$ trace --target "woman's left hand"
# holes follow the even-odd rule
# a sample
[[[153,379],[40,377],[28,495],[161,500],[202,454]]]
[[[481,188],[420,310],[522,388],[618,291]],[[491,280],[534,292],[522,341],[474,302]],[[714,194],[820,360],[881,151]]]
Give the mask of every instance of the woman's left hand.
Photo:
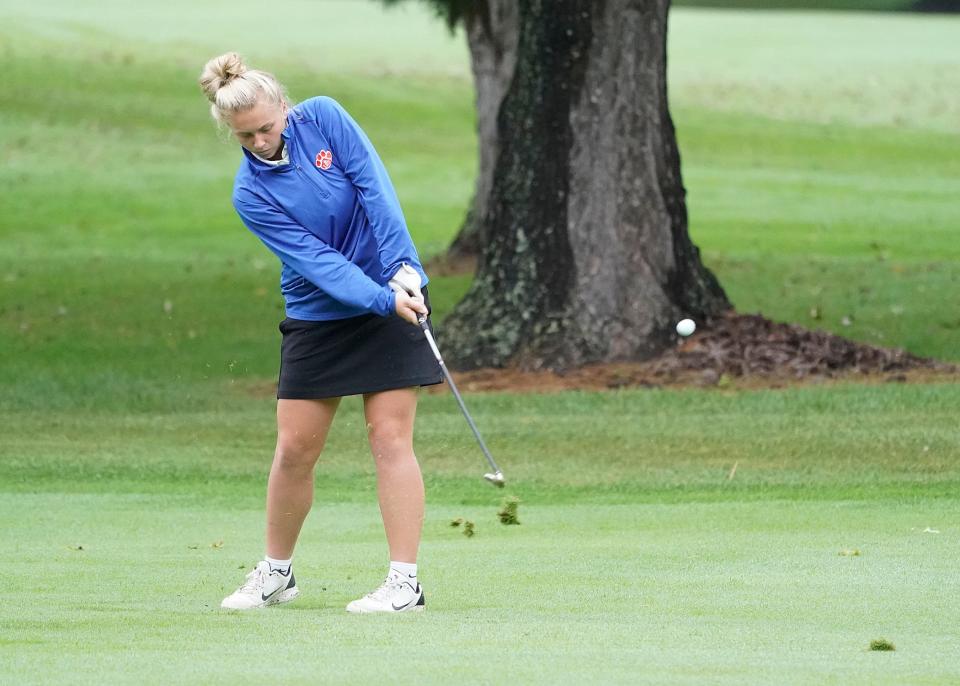
[[[409,295],[404,292],[396,292],[395,297],[395,310],[397,315],[414,325],[419,325],[419,315],[428,315],[428,310],[422,297],[414,297]]]
[[[392,289],[397,292],[402,291],[412,296],[422,298],[421,285],[421,278],[418,272],[412,267],[406,263],[402,263],[399,269],[390,280],[389,284]]]

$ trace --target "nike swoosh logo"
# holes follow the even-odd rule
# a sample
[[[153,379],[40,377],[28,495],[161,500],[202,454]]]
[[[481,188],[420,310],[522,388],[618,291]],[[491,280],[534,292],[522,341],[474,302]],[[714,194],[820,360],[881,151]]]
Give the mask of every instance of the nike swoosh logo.
[[[290,587],[293,578],[292,573],[292,568],[289,568],[286,574],[284,574],[278,570],[273,570],[270,574],[279,574],[281,578],[287,578],[288,580],[286,584],[281,584],[281,586],[272,593],[267,595],[261,594],[261,601],[266,602],[276,596],[284,590]]]
[[[283,591],[285,587],[281,586],[272,593],[268,595],[261,594],[262,601],[265,602],[273,598]]]
[[[397,606],[396,604],[390,603],[395,611],[399,611],[404,609],[408,607],[419,599],[420,592],[419,589],[419,583],[417,588],[409,587],[415,592],[415,596],[410,602]]]

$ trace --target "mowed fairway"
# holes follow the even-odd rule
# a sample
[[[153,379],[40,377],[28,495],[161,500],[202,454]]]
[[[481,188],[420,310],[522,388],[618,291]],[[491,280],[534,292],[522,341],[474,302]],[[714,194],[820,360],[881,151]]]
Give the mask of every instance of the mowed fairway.
[[[358,443],[363,427],[357,402],[346,402],[319,473],[317,501],[296,559],[303,597],[288,607],[238,617],[216,608],[261,551],[263,456],[269,450],[269,402],[224,413],[71,415],[50,440],[22,438],[6,463],[0,541],[30,574],[8,575],[4,590],[3,670],[8,678],[32,682],[224,683],[248,677],[361,684],[407,672],[423,683],[563,682],[778,683],[949,683],[958,677],[955,576],[959,505],[955,411],[960,392],[955,386],[882,387],[764,393],[632,392],[525,397],[489,394],[470,398],[515,481],[504,492],[521,497],[518,526],[502,526],[495,517],[502,496],[479,479],[479,459],[448,396],[424,397],[418,448],[431,495],[422,560],[430,608],[423,616],[384,618],[347,616],[342,607],[377,580],[384,546],[367,457]],[[877,637],[894,641],[896,653],[869,653],[866,646]],[[48,424],[46,419],[21,417],[24,432],[36,437]],[[456,517],[476,523],[472,539],[449,525]]]
[[[11,577],[5,584],[4,678],[10,683],[221,683],[278,678],[291,683],[370,683],[405,676],[418,683],[951,683],[957,680],[955,617],[960,607],[954,587],[958,507],[955,501],[899,502],[754,502],[616,505],[543,505],[521,510],[523,525],[507,529],[494,522],[492,507],[432,506],[421,560],[430,608],[422,616],[348,617],[342,606],[369,588],[382,548],[375,504],[317,504],[296,561],[303,597],[291,605],[253,614],[228,614],[215,608],[260,549],[248,540],[263,522],[260,508],[205,504],[191,497],[74,494],[66,496],[17,495],[4,500],[34,514],[18,524],[17,565],[35,572]],[[470,540],[445,524],[453,516],[474,518],[480,531]],[[897,644],[895,653],[870,653],[868,641],[883,636]],[[922,533],[933,523],[942,533]]]
[[[95,10],[59,0],[28,5],[0,0],[0,42],[5,84],[0,95],[0,410],[0,546],[8,553],[0,596],[0,683],[423,683],[951,684],[960,681],[960,596],[955,592],[960,534],[960,385],[844,384],[770,391],[640,390],[542,395],[468,394],[467,401],[511,483],[503,493],[482,482],[483,460],[450,395],[424,393],[418,414],[417,447],[429,493],[420,570],[430,609],[420,616],[354,617],[343,606],[380,582],[386,555],[359,402],[345,400],[317,473],[316,503],[295,559],[302,598],[290,606],[252,614],[222,613],[218,604],[262,554],[263,492],[273,444],[273,389],[281,314],[275,261],[240,225],[228,203],[237,149],[217,139],[194,80],[205,59],[232,47],[281,75],[297,100],[322,92],[339,98],[366,128],[388,164],[422,254],[437,254],[454,234],[471,194],[475,152],[469,71],[463,35],[452,36],[417,3],[384,14],[373,1],[292,2],[272,26],[259,5],[98,3]],[[960,225],[960,21],[952,18],[848,14],[726,12],[680,9],[671,19],[671,96],[683,157],[693,237],[740,309],[960,362]],[[430,292],[441,320],[468,286],[467,277],[435,278]],[[500,525],[496,515],[505,494],[520,497],[519,526]],[[473,538],[449,524],[454,518],[475,522]],[[869,651],[872,639],[895,643],[894,652]],[[264,28],[279,30],[284,41],[264,41]]]

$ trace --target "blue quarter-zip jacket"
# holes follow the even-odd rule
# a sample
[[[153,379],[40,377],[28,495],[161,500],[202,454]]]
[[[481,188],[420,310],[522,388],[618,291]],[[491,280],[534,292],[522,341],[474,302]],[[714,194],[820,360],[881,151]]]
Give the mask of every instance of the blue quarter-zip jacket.
[[[404,262],[417,269],[425,286],[427,279],[411,239],[394,189],[381,159],[360,127],[334,99],[319,96],[302,102],[290,110],[283,135],[290,165],[270,166],[244,149],[245,158],[237,172],[232,201],[244,224],[282,261],[281,291],[285,299],[287,317],[305,320],[335,320],[372,313],[387,316],[394,313],[394,296],[387,283]]]

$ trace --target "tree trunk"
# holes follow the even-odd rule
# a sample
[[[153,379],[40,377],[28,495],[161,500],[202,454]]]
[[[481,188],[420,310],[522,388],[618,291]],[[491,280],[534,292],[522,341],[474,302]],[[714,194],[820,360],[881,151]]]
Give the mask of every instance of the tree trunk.
[[[519,31],[516,0],[486,0],[475,5],[474,11],[466,15],[464,20],[470,52],[475,89],[478,136],[478,170],[474,195],[463,225],[448,250],[447,257],[455,260],[479,255],[483,245],[483,220],[487,213],[492,186],[497,148],[497,115],[515,69],[518,32]]]
[[[730,307],[719,283],[700,261],[699,252],[689,239],[679,156],[666,93],[666,22],[669,0],[517,0],[518,40],[515,71],[499,111],[492,192],[484,223],[485,241],[473,286],[442,327],[443,346],[454,366],[463,369],[514,364],[527,368],[563,368],[592,362],[643,359],[663,351],[675,338],[673,323],[683,315],[703,320]]]

